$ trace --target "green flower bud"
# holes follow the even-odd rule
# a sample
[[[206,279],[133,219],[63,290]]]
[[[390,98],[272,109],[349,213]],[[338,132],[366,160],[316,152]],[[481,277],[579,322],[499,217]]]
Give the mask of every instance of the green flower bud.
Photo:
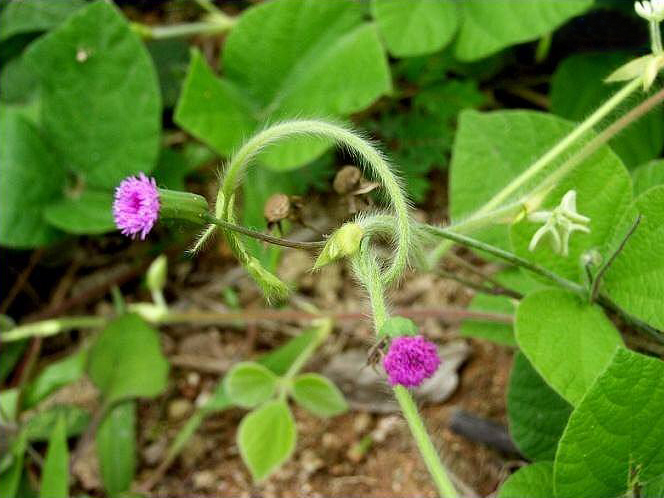
[[[363,228],[358,223],[346,223],[332,234],[328,240],[322,251],[314,264],[313,269],[318,269],[330,263],[341,259],[345,257],[349,257],[356,253],[359,249],[364,232]]]
[[[162,254],[153,261],[147,271],[146,278],[146,282],[148,289],[152,292],[159,292],[163,290],[165,286],[167,274],[167,266],[168,264],[166,256]]]
[[[256,258],[250,256],[245,266],[245,268],[253,279],[259,286],[268,302],[275,300],[280,301],[284,300],[290,293],[291,289],[276,276],[264,268]]]
[[[189,221],[196,224],[202,225],[206,224],[204,216],[209,213],[209,206],[206,199],[199,195],[188,192],[177,191],[165,189],[158,189],[160,205],[160,217]]]

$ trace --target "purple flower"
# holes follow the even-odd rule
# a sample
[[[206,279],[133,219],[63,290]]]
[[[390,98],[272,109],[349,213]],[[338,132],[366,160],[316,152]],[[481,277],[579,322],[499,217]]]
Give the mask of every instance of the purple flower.
[[[392,386],[399,385],[406,387],[419,387],[424,380],[432,376],[438,368],[441,361],[438,355],[437,348],[435,344],[421,336],[405,336],[393,339],[388,352],[384,359],[383,364]]]
[[[114,222],[122,234],[135,238],[139,235],[142,241],[151,230],[159,216],[160,205],[159,194],[154,178],[150,178],[141,173],[136,177],[131,176],[124,179],[116,189],[113,207]]]

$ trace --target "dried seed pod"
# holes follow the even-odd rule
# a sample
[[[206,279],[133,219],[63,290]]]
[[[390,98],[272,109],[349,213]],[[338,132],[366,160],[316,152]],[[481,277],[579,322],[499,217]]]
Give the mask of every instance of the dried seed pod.
[[[346,195],[357,189],[362,178],[362,174],[359,168],[351,165],[347,165],[342,168],[336,175],[333,183],[333,187],[336,192],[341,195]]]
[[[291,212],[291,203],[289,197],[282,193],[276,193],[269,197],[266,202],[264,208],[264,216],[267,222],[271,224],[273,223],[277,223],[289,216]]]

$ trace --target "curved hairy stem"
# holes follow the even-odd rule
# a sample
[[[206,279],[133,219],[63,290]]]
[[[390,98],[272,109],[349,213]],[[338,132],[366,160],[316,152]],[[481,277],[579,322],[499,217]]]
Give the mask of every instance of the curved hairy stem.
[[[397,280],[406,268],[411,237],[411,231],[409,215],[409,205],[398,178],[393,172],[383,154],[370,143],[355,132],[338,124],[316,120],[294,120],[277,124],[260,132],[243,145],[230,161],[223,177],[216,200],[215,213],[217,218],[230,223],[234,223],[233,207],[236,190],[239,186],[246,171],[258,154],[266,148],[283,140],[303,136],[310,136],[331,139],[357,156],[362,162],[382,184],[386,192],[395,215],[397,230],[395,239],[396,247],[394,257],[382,277],[386,284]],[[224,229],[226,236],[232,249],[241,262],[246,265],[250,257],[240,237]],[[197,245],[202,244],[207,237],[213,233],[214,228],[210,226]],[[267,270],[261,268],[260,272],[264,274]]]

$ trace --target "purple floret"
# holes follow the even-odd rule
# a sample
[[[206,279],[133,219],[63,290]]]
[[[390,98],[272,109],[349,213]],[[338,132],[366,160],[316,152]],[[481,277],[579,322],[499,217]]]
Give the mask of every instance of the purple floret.
[[[159,194],[154,178],[150,178],[141,172],[138,177],[131,176],[124,179],[116,189],[113,210],[114,220],[116,225],[122,234],[133,238],[140,237],[143,241],[158,219],[160,207]]]
[[[392,386],[399,385],[406,387],[419,387],[424,380],[430,378],[437,370],[441,362],[435,344],[421,336],[413,337],[399,337],[392,340],[389,350],[383,361],[384,367],[388,375],[389,381]]]

